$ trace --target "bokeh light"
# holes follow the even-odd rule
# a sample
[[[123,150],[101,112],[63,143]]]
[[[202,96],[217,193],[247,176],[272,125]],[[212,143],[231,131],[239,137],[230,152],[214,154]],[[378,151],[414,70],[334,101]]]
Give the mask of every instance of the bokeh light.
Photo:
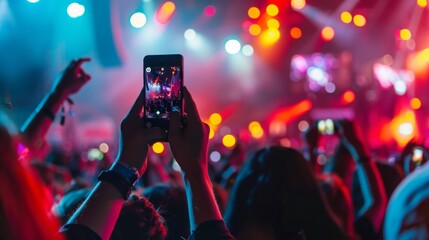
[[[273,45],[275,43],[280,39],[280,34],[279,30],[275,29],[267,29],[262,33],[260,37],[261,43],[262,45],[267,46]]]
[[[366,18],[362,15],[358,14],[354,16],[353,19],[354,24],[359,27],[362,27],[366,25]]]
[[[254,50],[252,46],[248,44],[247,44],[243,46],[242,49],[242,54],[245,56],[249,57],[253,55],[254,54]]]
[[[427,0],[417,0],[417,5],[422,8],[423,8],[428,6]]]
[[[342,98],[343,102],[348,103],[352,103],[355,99],[355,93],[353,91],[349,90],[347,90],[342,96]]]
[[[306,0],[291,0],[291,5],[293,9],[298,10],[302,9],[304,8],[306,4]]]
[[[271,29],[279,29],[280,25],[279,21],[276,19],[269,19],[267,22],[267,27]]]
[[[300,132],[306,132],[309,128],[309,123],[307,121],[303,120],[298,123],[298,128]]]
[[[152,145],[152,149],[154,153],[160,154],[164,152],[165,147],[164,147],[163,143],[159,142],[156,142],[156,143]]]
[[[215,133],[213,129],[214,128],[209,125],[210,129],[209,130],[209,139],[213,139],[215,135]]]
[[[174,3],[170,1],[167,1],[160,7],[156,13],[156,18],[159,23],[164,24],[168,23],[172,17],[175,11],[176,7]]]
[[[261,32],[261,27],[257,24],[254,24],[250,25],[249,29],[249,33],[254,36],[256,36],[260,34]]]
[[[421,108],[421,100],[418,98],[413,98],[410,100],[410,104],[411,108],[415,109],[416,110]]]
[[[219,125],[222,121],[222,116],[218,113],[214,113],[210,115],[209,120],[211,124],[215,125]]]
[[[408,29],[401,29],[400,32],[400,38],[405,41],[410,40],[412,36],[411,31]]]
[[[279,12],[279,7],[278,9],[277,5],[273,4],[269,4],[266,9],[266,11],[267,15],[272,16],[272,17],[277,16]]]
[[[236,138],[232,134],[228,134],[226,135],[222,138],[222,142],[225,147],[230,148],[234,147],[236,143]]]
[[[191,29],[187,29],[184,34],[185,39],[188,40],[192,40],[196,38],[196,34],[195,30]]]
[[[330,41],[334,38],[335,34],[335,32],[333,28],[329,26],[327,26],[322,29],[321,34],[322,38],[326,41]]]
[[[140,12],[135,12],[137,13],[132,14],[130,18],[130,24],[135,28],[142,28],[146,23],[147,19],[145,15],[146,14],[144,14]]]
[[[107,153],[109,151],[109,147],[107,143],[101,143],[99,146],[99,150],[104,153]]]
[[[343,22],[347,24],[351,23],[353,18],[350,12],[346,11],[342,12],[340,16],[342,21]]]
[[[215,151],[211,152],[209,157],[212,162],[219,162],[221,159],[221,155],[218,151]]]
[[[207,6],[204,10],[205,15],[209,17],[211,17],[215,15],[216,13],[216,8],[214,6],[210,5],[211,6]]]
[[[229,39],[225,44],[225,49],[227,53],[233,55],[239,53],[241,49],[241,45],[239,41],[234,39]]]
[[[257,19],[260,15],[260,10],[256,7],[250,7],[248,11],[248,16],[253,19]]]
[[[297,39],[301,38],[302,34],[302,30],[301,29],[297,27],[292,27],[294,28],[291,28],[290,32],[290,36],[295,39]]]
[[[26,0],[30,3],[35,3],[39,2],[39,0]]]
[[[79,17],[83,15],[85,11],[85,7],[78,3],[74,2],[70,4],[69,4],[67,8],[67,13],[71,18],[75,18]]]

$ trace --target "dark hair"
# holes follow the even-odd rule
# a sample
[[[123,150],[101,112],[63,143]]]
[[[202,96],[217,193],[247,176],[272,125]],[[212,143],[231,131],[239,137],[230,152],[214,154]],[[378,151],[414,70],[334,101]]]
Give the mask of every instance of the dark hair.
[[[165,239],[167,232],[166,228],[163,224],[163,220],[153,206],[146,198],[133,195],[124,203],[114,229],[110,238],[112,240],[161,240]]]
[[[268,226],[272,228],[276,237],[280,239],[288,239],[302,232],[310,239],[343,239],[345,236],[333,219],[313,173],[303,156],[296,150],[289,148],[274,146],[259,150],[244,165],[232,190],[225,214],[225,220],[230,230],[234,234],[240,233],[246,225],[253,222],[261,226]]]
[[[144,195],[154,206],[165,220],[168,231],[168,236],[167,234],[166,240],[172,240],[181,239],[181,237],[185,238],[185,239],[189,237],[189,220],[187,202],[185,189],[181,186],[173,184],[159,184],[148,188],[144,191]]]

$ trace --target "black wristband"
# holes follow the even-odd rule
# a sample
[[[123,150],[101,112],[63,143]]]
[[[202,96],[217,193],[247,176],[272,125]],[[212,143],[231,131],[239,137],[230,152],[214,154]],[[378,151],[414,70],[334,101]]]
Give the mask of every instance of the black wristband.
[[[132,188],[132,184],[125,178],[123,176],[116,172],[111,170],[106,170],[108,171],[102,171],[99,175],[97,179],[99,180],[97,181],[107,182],[111,184],[119,191],[125,201],[128,199],[131,193]]]
[[[53,121],[55,120],[55,115],[50,109],[46,108],[42,108],[39,112]]]

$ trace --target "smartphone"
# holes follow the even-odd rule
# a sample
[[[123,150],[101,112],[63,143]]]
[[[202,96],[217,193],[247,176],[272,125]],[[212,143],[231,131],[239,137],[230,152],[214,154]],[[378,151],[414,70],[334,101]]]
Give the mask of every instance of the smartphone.
[[[335,132],[335,125],[333,120],[331,119],[325,119],[323,120],[318,120],[317,123],[317,127],[319,132],[324,135],[333,135]]]
[[[422,164],[423,160],[423,149],[420,147],[414,147],[413,150],[412,160],[415,164],[416,166],[420,166]]]
[[[144,75],[144,110],[143,119],[145,128],[158,127],[167,130],[169,129],[170,112],[174,111],[179,112],[182,117],[183,115],[183,98],[182,94],[183,82],[183,56],[179,54],[172,55],[148,55],[144,57],[143,65]]]

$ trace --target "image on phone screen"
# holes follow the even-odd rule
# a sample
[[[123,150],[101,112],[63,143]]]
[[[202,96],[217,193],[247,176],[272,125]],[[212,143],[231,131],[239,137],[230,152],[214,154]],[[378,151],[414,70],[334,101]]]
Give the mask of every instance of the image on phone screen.
[[[145,87],[145,117],[148,119],[169,119],[169,113],[172,111],[176,111],[180,112],[181,106],[180,94],[182,70],[179,66],[147,66],[145,69],[145,80],[146,78]]]

